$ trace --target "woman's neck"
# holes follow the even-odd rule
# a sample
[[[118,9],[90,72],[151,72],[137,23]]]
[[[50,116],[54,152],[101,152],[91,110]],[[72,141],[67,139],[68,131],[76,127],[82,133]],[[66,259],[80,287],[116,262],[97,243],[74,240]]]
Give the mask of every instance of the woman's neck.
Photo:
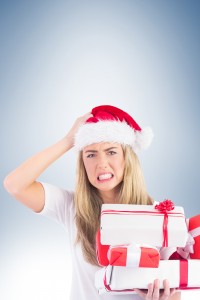
[[[106,191],[99,191],[100,197],[101,197],[104,204],[113,204],[118,202],[119,191],[117,188],[116,190]]]

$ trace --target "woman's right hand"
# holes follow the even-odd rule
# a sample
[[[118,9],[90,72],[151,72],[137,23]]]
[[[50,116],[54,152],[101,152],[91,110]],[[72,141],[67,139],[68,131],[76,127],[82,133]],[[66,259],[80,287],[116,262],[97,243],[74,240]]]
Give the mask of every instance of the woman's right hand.
[[[76,119],[76,120],[66,136],[66,137],[68,141],[68,142],[71,146],[72,148],[74,145],[74,137],[80,126],[82,126],[86,121],[88,119],[93,116],[91,113],[92,112],[89,112],[85,114]]]

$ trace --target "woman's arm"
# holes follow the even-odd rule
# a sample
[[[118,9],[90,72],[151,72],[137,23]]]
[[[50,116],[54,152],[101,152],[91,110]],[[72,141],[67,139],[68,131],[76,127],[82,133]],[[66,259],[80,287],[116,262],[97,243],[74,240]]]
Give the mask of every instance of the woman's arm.
[[[92,114],[88,113],[87,114],[77,119],[73,126],[69,132],[65,137],[55,144],[48,148],[38,153],[30,158],[17,168],[8,175],[4,180],[4,185],[6,190],[15,198],[28,207],[36,212],[41,211],[44,206],[45,198],[43,187],[40,183],[36,181],[39,176],[54,162],[66,152],[73,147],[74,141],[74,136],[77,130]]]

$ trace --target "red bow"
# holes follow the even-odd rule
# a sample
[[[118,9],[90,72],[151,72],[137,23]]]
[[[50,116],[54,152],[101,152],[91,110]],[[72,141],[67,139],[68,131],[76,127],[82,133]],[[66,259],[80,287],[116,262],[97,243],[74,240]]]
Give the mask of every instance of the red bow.
[[[167,199],[165,200],[162,202],[161,202],[155,206],[155,209],[157,209],[162,212],[165,212],[170,211],[174,209],[174,203],[170,200]]]
[[[157,209],[161,212],[164,213],[163,230],[163,237],[164,235],[163,243],[162,247],[168,247],[168,227],[167,229],[168,221],[168,211],[170,211],[174,209],[174,203],[170,200],[167,199],[162,202],[161,202],[155,206],[155,209]]]

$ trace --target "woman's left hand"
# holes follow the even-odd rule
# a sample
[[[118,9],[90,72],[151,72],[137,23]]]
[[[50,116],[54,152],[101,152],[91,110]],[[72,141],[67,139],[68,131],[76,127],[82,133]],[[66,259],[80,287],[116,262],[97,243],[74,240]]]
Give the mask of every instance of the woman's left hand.
[[[148,284],[148,290],[135,289],[135,292],[142,298],[146,300],[170,300],[172,295],[174,294],[176,290],[174,288],[170,289],[169,282],[168,280],[164,280],[163,283],[163,285],[164,289],[160,290],[159,285],[160,287],[159,280],[157,279],[152,283]],[[173,298],[174,300],[176,299],[174,298]],[[179,299],[178,297],[177,300]]]

